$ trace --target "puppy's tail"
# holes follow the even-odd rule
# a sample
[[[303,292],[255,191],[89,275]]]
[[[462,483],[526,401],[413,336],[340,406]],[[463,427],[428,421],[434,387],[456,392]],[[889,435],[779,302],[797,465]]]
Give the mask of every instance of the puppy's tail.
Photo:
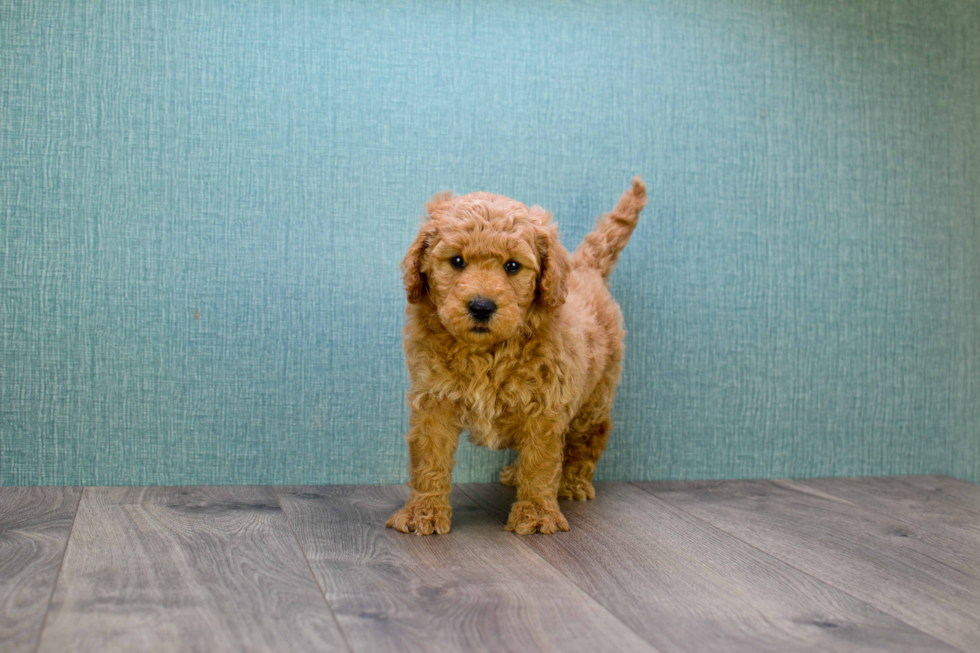
[[[604,278],[608,278],[638,222],[639,216],[647,201],[646,187],[641,178],[637,176],[632,179],[632,187],[624,193],[613,211],[601,217],[595,229],[586,235],[572,257],[572,265],[578,267],[586,267],[598,269]]]

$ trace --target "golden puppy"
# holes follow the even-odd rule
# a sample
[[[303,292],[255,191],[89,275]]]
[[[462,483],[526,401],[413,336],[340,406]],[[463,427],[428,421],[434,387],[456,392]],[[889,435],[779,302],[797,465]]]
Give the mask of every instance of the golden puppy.
[[[570,530],[556,499],[594,499],[592,476],[611,431],[611,407],[621,371],[624,333],[620,309],[607,290],[607,279],[635,227],[646,200],[646,188],[638,176],[612,212],[604,216],[571,257],[559,242],[558,229],[547,212],[495,194],[437,195],[427,204],[428,217],[402,263],[408,300],[404,347],[411,384],[408,398],[411,411],[408,435],[411,499],[386,522],[389,527],[422,535],[450,531],[451,473],[460,432],[466,428],[474,443],[494,449],[517,448],[518,460],[501,471],[500,482],[517,486],[517,501],[513,504],[506,529],[522,534]]]

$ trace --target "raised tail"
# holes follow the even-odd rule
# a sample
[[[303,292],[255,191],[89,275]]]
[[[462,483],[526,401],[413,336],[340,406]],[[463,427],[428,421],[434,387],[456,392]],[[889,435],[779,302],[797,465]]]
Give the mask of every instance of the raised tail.
[[[637,176],[632,179],[632,187],[623,194],[613,211],[601,217],[595,229],[586,235],[572,257],[572,264],[576,267],[588,267],[598,269],[605,279],[609,276],[638,222],[639,216],[647,201],[646,187],[641,178]]]

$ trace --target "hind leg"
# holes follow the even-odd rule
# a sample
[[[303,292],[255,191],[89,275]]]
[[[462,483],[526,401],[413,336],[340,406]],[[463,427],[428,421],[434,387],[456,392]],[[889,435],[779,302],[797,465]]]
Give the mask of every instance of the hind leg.
[[[517,461],[505,466],[501,469],[499,477],[500,483],[506,486],[517,486],[518,466],[518,461]]]
[[[620,376],[621,344],[619,352],[610,362],[601,381],[593,391],[591,395],[570,423],[565,442],[562,474],[558,494],[559,498],[578,500],[590,500],[595,498],[595,491],[592,480],[596,465],[605,448],[612,429],[612,421],[611,414],[613,401]]]
[[[611,417],[607,414],[596,414],[577,427],[570,429],[567,435],[562,473],[558,494],[559,498],[578,500],[590,500],[596,498],[592,480],[596,465],[603,452],[612,427]]]

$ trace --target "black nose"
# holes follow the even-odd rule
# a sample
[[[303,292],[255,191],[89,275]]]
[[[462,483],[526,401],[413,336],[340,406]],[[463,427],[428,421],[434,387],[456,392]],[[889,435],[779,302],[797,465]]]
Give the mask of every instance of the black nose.
[[[497,308],[496,303],[492,300],[484,298],[475,298],[468,303],[468,311],[475,321],[482,322],[487,322],[491,317]]]

